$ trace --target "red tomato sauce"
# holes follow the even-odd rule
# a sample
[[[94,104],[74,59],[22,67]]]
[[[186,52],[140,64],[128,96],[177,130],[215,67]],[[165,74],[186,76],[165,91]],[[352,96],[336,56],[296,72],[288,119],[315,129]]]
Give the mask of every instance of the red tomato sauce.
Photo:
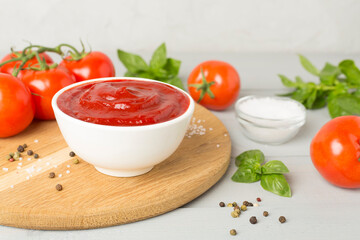
[[[95,82],[83,84],[67,90],[60,95],[57,100],[57,104],[60,110],[74,118],[84,121],[101,125],[120,126],[139,126],[159,123],[171,120],[183,114],[188,108],[190,104],[189,98],[182,92],[170,86],[159,83],[137,80],[110,80],[108,81]]]

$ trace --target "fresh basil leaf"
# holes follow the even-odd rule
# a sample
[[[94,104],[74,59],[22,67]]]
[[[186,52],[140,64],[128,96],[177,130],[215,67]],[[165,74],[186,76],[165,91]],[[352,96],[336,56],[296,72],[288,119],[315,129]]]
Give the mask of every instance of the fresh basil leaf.
[[[294,82],[290,80],[290,79],[283,75],[279,74],[278,76],[279,76],[284,86],[292,88],[294,88],[298,86],[299,85]]]
[[[360,98],[349,94],[343,94],[345,95],[341,95],[334,97],[332,97],[328,103],[328,108],[330,116],[333,118],[340,116],[351,115],[356,115],[360,116]]]
[[[311,93],[307,99],[306,99],[305,103],[305,107],[308,109],[312,109],[313,107],[313,105],[317,97],[317,89],[313,89]]]
[[[360,71],[356,66],[353,60],[345,60],[338,64],[341,71],[347,78],[347,82],[351,84],[353,84],[357,86],[360,86]]]
[[[168,79],[168,74],[166,70],[161,68],[159,69],[152,69],[151,73],[152,72],[153,73],[157,80],[163,81],[161,80],[166,79],[164,80]]]
[[[251,169],[255,172],[261,174],[261,162],[260,164],[259,160],[252,158],[247,158],[243,160],[240,163],[238,167]]]
[[[235,165],[238,166],[244,162],[249,161],[251,161],[248,159],[252,159],[256,162],[260,164],[264,162],[265,158],[264,154],[259,150],[248,150],[237,156],[235,160]]]
[[[132,54],[118,49],[118,56],[120,60],[130,73],[137,73],[143,71],[148,71],[149,68],[145,61],[138,55]]]
[[[356,89],[352,94],[353,96],[358,97],[360,98],[360,88]]]
[[[280,196],[287,197],[291,197],[291,190],[289,185],[285,178],[282,174],[273,174],[267,175],[265,174],[261,176],[261,186],[266,190],[276,194]]]
[[[320,78],[320,82],[327,85],[333,85],[337,77],[337,76],[341,74],[340,68],[329,63],[326,63],[326,64],[319,74]]]
[[[185,89],[184,88],[183,84],[180,78],[176,77],[175,77],[171,79],[164,80],[162,81],[168,83],[181,89]]]
[[[318,92],[317,96],[312,106],[312,109],[318,109],[323,108],[326,104],[326,96],[323,92],[319,91]]]
[[[283,162],[277,160],[273,160],[266,163],[266,164],[262,166],[262,174],[275,174],[286,173],[290,171],[288,169]]]
[[[313,82],[311,86],[311,83],[307,83],[301,88],[299,88],[294,91],[291,97],[292,98],[295,100],[299,101],[300,103],[304,103],[306,100],[312,93],[314,89],[313,85],[315,85]],[[306,108],[306,105],[305,106]]]
[[[231,179],[236,182],[249,183],[255,182],[260,180],[261,176],[261,175],[257,173],[253,170],[249,168],[243,167],[239,167],[237,171],[234,174]]]
[[[162,68],[165,69],[167,72],[169,77],[170,76],[176,76],[178,75],[181,63],[181,61],[172,58],[168,58],[164,67]]]
[[[319,76],[319,70],[305,57],[304,56],[299,54],[299,58],[302,65],[308,72],[316,76]]]
[[[166,47],[165,43],[162,43],[155,51],[152,56],[151,60],[150,61],[150,68],[153,69],[157,70],[163,68],[163,67],[166,63],[167,60],[166,55]]]
[[[300,76],[296,76],[295,78],[296,82],[298,85],[299,86],[301,86],[305,84],[305,83]]]

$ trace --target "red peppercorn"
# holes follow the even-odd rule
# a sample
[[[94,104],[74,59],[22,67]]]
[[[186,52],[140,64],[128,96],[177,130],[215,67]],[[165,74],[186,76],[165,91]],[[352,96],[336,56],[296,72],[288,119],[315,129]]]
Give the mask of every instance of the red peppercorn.
[[[256,198],[257,202],[261,202],[261,198],[257,197],[259,198]]]
[[[10,158],[9,160],[10,162],[14,162],[15,161],[14,158]]]

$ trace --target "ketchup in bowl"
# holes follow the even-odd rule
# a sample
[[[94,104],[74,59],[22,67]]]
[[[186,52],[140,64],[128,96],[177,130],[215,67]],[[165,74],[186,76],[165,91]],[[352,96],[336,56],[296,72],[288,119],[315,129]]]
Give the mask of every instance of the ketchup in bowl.
[[[69,89],[62,93],[57,100],[57,104],[60,110],[72,117],[83,121],[102,125],[119,126],[138,126],[155,124],[171,120],[178,117],[187,111],[190,104],[189,98],[182,92],[171,86],[151,81],[145,81],[121,79],[122,80],[112,80],[86,83]]]

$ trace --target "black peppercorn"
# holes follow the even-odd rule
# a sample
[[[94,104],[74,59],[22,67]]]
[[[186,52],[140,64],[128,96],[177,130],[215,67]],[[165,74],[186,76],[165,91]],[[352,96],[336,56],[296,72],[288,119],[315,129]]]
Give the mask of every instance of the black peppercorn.
[[[49,174],[49,178],[55,178],[55,173],[54,172],[50,172]]]
[[[34,158],[39,158],[39,156],[36,152],[34,155]]]
[[[221,207],[225,207],[225,203],[224,202],[220,202],[219,205]]]
[[[243,204],[243,205],[248,206],[249,206],[249,202],[248,201],[244,201]]]
[[[285,223],[286,222],[286,218],[284,216],[280,216],[279,219],[280,223]]]
[[[32,150],[28,150],[27,153],[27,155],[31,156],[32,154],[33,156],[33,151]]]
[[[23,144],[23,148],[27,148],[27,144]]]
[[[257,218],[254,216],[252,216],[249,220],[251,224],[256,224],[257,222]]]
[[[17,149],[18,152],[24,152],[24,147],[21,145],[19,145]]]
[[[263,214],[263,216],[267,217],[269,214],[267,211],[264,211]]]
[[[69,154],[70,157],[74,157],[76,155],[72,150]]]
[[[61,184],[57,184],[56,186],[56,190],[61,191],[63,188]]]
[[[250,202],[249,201],[247,206],[252,207],[253,207],[253,203]]]

